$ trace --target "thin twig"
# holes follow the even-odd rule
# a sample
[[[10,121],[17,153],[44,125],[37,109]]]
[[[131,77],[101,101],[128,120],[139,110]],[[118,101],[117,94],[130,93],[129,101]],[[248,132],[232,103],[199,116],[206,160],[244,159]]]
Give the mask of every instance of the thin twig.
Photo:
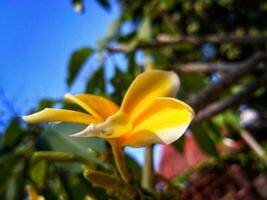
[[[247,130],[242,130],[240,134],[241,137],[250,147],[258,156],[264,159],[266,159],[265,154],[265,152],[263,148]]]

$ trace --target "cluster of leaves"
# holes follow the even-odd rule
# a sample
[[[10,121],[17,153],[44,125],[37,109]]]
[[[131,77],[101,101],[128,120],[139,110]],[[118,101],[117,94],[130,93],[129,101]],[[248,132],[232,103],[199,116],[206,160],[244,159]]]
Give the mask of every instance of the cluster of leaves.
[[[101,190],[95,189],[92,186],[83,176],[81,167],[77,164],[63,165],[50,162],[46,159],[38,159],[38,151],[53,151],[55,155],[53,156],[63,162],[65,157],[70,155],[82,156],[86,158],[90,163],[94,163],[93,168],[101,167],[105,168],[107,167],[104,161],[99,158],[101,154],[106,154],[106,147],[103,141],[95,139],[87,141],[85,140],[72,140],[66,135],[71,131],[79,130],[83,127],[71,124],[61,124],[52,128],[48,127],[44,129],[36,126],[28,128],[21,127],[19,119],[13,119],[10,123],[1,139],[0,151],[1,155],[0,159],[1,177],[0,194],[1,198],[9,200],[24,198],[26,185],[31,184],[49,199],[58,199],[59,195],[64,199],[74,198],[81,199],[88,195],[98,199],[105,198],[105,192]],[[95,151],[99,152],[99,155],[94,154]]]

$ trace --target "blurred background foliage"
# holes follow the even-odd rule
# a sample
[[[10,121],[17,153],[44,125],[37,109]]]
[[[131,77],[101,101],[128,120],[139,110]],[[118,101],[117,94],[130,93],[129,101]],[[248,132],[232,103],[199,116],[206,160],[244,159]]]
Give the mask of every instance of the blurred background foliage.
[[[180,76],[181,86],[177,97],[189,103],[196,111],[196,122],[192,124],[191,132],[202,152],[216,159],[211,166],[229,163],[236,163],[242,166],[257,165],[256,171],[265,171],[266,122],[267,116],[266,107],[266,79],[267,17],[267,0],[252,1],[248,0],[153,0],[141,1],[117,0],[116,2],[120,7],[120,16],[110,24],[104,38],[98,38],[98,48],[86,46],[73,52],[69,60],[68,69],[67,85],[71,88],[86,62],[91,59],[96,59],[99,65],[92,75],[88,78],[84,92],[108,97],[119,104],[126,90],[136,75],[145,70],[156,69],[173,70]],[[13,200],[22,199],[27,196],[25,188],[29,184],[47,199],[146,199],[178,199],[181,189],[181,184],[189,180],[188,176],[183,175],[176,177],[174,182],[168,181],[168,187],[158,187],[152,192],[144,191],[140,186],[141,168],[131,157],[127,157],[127,163],[134,176],[133,183],[126,185],[119,179],[109,147],[103,140],[94,138],[86,139],[71,138],[67,136],[85,127],[81,125],[65,123],[52,126],[42,125],[27,125],[17,118],[13,118],[0,138],[0,193],[1,199]],[[29,112],[37,111],[46,107],[60,106],[65,108],[78,109],[75,105],[51,99],[43,99],[39,104],[38,108]],[[238,150],[240,152],[230,158],[221,156],[223,149],[239,140],[243,141],[245,147]],[[72,0],[74,10],[80,13],[90,12],[90,8],[86,8],[82,0]],[[109,71],[107,61],[112,61],[116,68],[110,80],[104,75]],[[112,7],[113,1],[105,0],[98,0],[99,4],[108,12]],[[185,137],[172,144],[176,149],[183,153]],[[90,166],[91,172],[84,175],[84,165]],[[121,61],[116,59],[118,55],[123,59],[127,66],[121,66]],[[243,114],[249,110],[252,117],[247,117]],[[246,137],[248,132],[250,139]],[[232,103],[231,97],[235,98]],[[255,157],[259,159],[250,159]]]

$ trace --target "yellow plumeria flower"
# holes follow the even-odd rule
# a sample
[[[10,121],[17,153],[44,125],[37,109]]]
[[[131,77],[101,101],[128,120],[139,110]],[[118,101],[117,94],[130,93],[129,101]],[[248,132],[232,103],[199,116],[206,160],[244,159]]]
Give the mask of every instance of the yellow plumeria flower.
[[[86,94],[81,94],[74,96],[66,93],[65,98],[69,101],[79,105],[90,114],[62,109],[53,109],[47,108],[41,111],[31,115],[22,118],[29,123],[59,121],[80,123],[89,125],[88,127],[72,136],[83,137],[89,137],[94,136],[107,139],[112,146],[122,147],[127,145],[133,147],[144,147],[155,143],[166,144],[170,144],[179,138],[186,130],[194,115],[192,108],[183,102],[173,98],[177,92],[180,84],[178,77],[174,72],[170,72],[158,70],[151,70],[138,75],[128,89],[120,107],[105,98],[98,96]]]

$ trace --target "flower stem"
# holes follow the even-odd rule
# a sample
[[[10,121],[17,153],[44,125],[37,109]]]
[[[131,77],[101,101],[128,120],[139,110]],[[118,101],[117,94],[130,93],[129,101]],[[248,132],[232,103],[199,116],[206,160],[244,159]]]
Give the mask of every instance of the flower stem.
[[[111,144],[113,154],[115,161],[115,163],[120,174],[122,178],[126,183],[130,181],[131,178],[126,165],[124,153],[123,152],[124,148],[120,145],[118,145],[116,141],[109,140],[110,146]]]
[[[145,149],[145,157],[144,164],[142,172],[142,182],[141,184],[143,189],[146,189],[148,191],[153,191],[153,145],[149,146],[148,145]]]

